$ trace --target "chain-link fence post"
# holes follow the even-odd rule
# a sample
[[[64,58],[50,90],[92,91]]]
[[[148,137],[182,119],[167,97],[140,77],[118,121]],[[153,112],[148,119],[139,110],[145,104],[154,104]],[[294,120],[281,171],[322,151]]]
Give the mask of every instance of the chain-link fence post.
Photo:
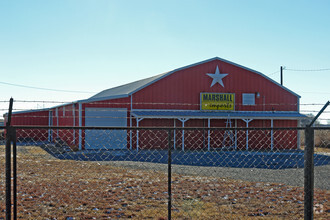
[[[314,130],[311,126],[307,126],[305,130],[305,134],[306,142],[304,156],[305,165],[304,170],[304,218],[305,220],[309,220],[313,219],[313,207],[314,185]]]
[[[16,129],[14,128],[12,128],[12,135],[13,153],[13,173],[12,171],[13,179],[13,219],[16,220],[17,218],[17,151],[16,134]]]
[[[318,118],[330,104],[330,101],[328,101],[313,119],[310,123],[310,124],[306,126],[305,135],[306,140],[305,141],[305,155],[304,182],[304,191],[305,195],[304,202],[304,216],[305,220],[308,220],[313,219],[313,211],[314,205],[313,207],[314,195],[314,128],[312,127],[314,123]]]
[[[172,195],[171,186],[171,179],[172,174],[171,165],[172,161],[171,150],[171,129],[169,129],[168,132],[168,220],[172,219],[171,218]]]
[[[15,131],[11,125],[11,119],[13,104],[13,98],[11,98],[9,104],[9,109],[7,117],[6,126],[6,139],[5,158],[5,171],[6,181],[5,179],[6,185],[5,193],[6,201],[6,220],[10,220],[11,218],[11,168],[11,143],[15,137]]]
[[[7,127],[6,130],[6,138],[5,157],[5,176],[6,182],[5,180],[6,186],[5,192],[6,202],[6,220],[10,220],[11,218],[11,141],[10,132],[11,134],[9,127]]]

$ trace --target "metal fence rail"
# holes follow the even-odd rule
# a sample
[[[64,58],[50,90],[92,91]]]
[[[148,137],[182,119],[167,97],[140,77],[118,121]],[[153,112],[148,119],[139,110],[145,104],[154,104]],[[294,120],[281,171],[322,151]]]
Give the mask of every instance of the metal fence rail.
[[[307,190],[311,190],[313,199],[311,211],[315,217],[328,219],[330,204],[329,185],[330,157],[329,153],[330,137],[330,128],[313,128],[315,144],[315,154],[311,154],[314,161],[315,187],[304,189],[305,145],[311,139],[305,138],[305,128],[234,128],[115,128],[71,127],[18,127],[11,127],[15,130],[17,145],[17,213],[19,218],[28,219],[41,219],[62,218],[66,219],[93,218],[99,219],[114,218],[144,218],[233,219],[242,218],[247,215],[275,218],[302,218],[307,208],[303,198]],[[5,217],[6,212],[5,187],[5,176],[1,171],[0,188],[0,219]],[[0,169],[5,171],[5,145],[0,147]]]

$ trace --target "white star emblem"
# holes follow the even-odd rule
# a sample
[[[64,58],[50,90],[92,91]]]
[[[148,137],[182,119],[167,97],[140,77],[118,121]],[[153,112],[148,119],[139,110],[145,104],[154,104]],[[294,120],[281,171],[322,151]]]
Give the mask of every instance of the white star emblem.
[[[223,74],[220,73],[218,66],[217,65],[216,70],[214,74],[212,73],[207,73],[207,75],[211,77],[212,78],[213,78],[212,82],[210,87],[211,87],[217,83],[219,83],[223,88],[224,86],[222,79],[228,75],[228,74],[225,73]]]

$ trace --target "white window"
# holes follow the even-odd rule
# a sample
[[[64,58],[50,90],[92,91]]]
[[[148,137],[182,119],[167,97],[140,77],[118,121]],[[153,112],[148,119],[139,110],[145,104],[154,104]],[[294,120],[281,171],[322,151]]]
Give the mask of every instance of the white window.
[[[243,105],[255,105],[255,94],[253,93],[243,93],[242,95],[242,99]]]
[[[63,106],[63,116],[65,116],[65,106]]]

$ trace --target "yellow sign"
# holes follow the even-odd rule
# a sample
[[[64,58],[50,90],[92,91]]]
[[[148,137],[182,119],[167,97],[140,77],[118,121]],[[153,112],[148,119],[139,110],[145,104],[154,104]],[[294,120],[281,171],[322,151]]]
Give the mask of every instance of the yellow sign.
[[[227,110],[232,111],[234,110],[235,102],[235,94],[231,93],[202,93],[200,94],[201,106],[201,110]]]

